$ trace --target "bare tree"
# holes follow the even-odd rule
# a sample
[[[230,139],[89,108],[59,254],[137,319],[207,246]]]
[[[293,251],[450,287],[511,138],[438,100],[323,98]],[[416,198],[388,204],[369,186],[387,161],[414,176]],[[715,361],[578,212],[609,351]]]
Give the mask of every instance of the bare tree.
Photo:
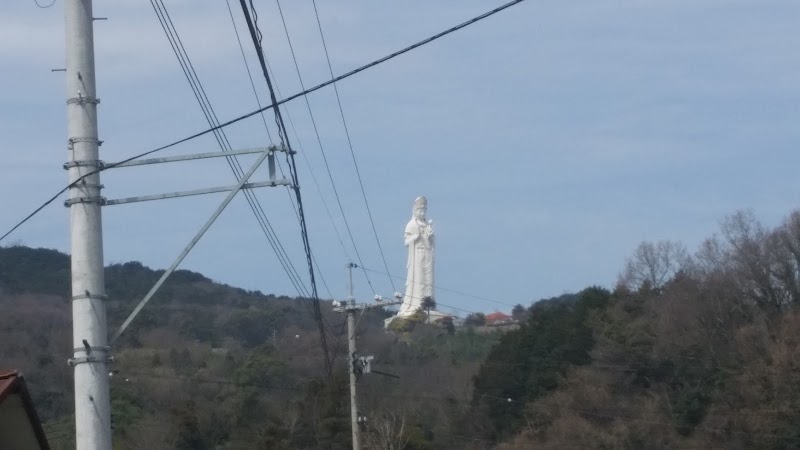
[[[406,427],[406,417],[402,412],[392,411],[385,411],[370,420],[370,426],[363,435],[365,443],[365,447],[370,448],[388,450],[401,450],[405,448],[410,440],[410,436],[407,432]]]
[[[732,270],[736,273],[740,289],[754,303],[766,310],[778,311],[791,300],[789,292],[781,281],[780,272],[786,272],[786,262],[789,256],[781,244],[780,229],[768,233],[751,211],[739,211],[724,219],[721,225],[723,236],[729,246],[728,258],[732,265]]]
[[[685,266],[688,260],[687,252],[682,244],[672,241],[661,241],[654,243],[645,241],[638,246],[631,257],[626,259],[624,270],[619,276],[618,284],[632,291],[641,290],[659,290],[680,270]]]
[[[300,408],[297,404],[293,404],[291,407],[284,409],[284,414],[281,415],[282,419],[282,424],[290,438],[297,432],[300,425],[301,420],[302,416]]]
[[[787,292],[791,302],[795,304],[800,303],[800,211],[794,211],[773,234],[773,251],[776,257],[775,266],[776,276]]]

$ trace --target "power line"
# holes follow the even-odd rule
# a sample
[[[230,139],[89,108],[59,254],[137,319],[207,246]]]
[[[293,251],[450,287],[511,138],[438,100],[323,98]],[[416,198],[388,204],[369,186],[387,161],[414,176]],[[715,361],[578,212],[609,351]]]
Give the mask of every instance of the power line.
[[[391,54],[373,61],[320,84],[288,97],[210,128],[154,149],[138,154],[116,163],[107,165],[85,174],[63,188],[15,225],[0,238],[0,242],[69,189],[75,186],[86,178],[100,172],[137,159],[153,154],[189,141],[249,118],[255,115],[301,97],[366,70],[415,49],[434,41],[520,3],[526,0],[514,0],[490,11],[402,49]]]
[[[258,94],[246,56],[229,0],[226,0],[226,4],[245,68],[258,108],[262,109],[261,101]],[[316,266],[324,286],[330,298],[334,298],[319,266],[312,254],[313,261]],[[299,215],[297,212],[296,205],[292,196],[290,188],[286,186],[286,191],[294,212],[299,222]],[[263,112],[260,115],[268,138],[271,143],[272,137]],[[302,145],[299,140],[299,137],[294,127],[291,117],[287,107],[287,115],[302,153]],[[280,160],[276,160],[281,176],[285,176]],[[317,186],[317,190],[321,192],[312,171],[312,177]],[[327,205],[326,205],[323,197],[323,203],[327,211]],[[275,87],[281,95],[276,83]],[[269,70],[269,63],[265,60]],[[338,230],[336,232],[338,236]]]
[[[301,295],[308,292],[276,233],[273,228],[261,204],[253,191],[249,190],[245,190],[245,195],[257,219],[262,226],[262,230],[268,239],[279,260],[298,291]],[[215,113],[190,60],[188,59],[188,55],[179,40],[180,45],[198,85],[211,113],[212,121],[210,125],[218,124],[219,122]],[[227,151],[231,151],[232,147],[223,129],[219,131],[222,138],[221,140],[227,147]],[[237,181],[244,172],[236,157],[232,157],[234,164],[238,170]],[[178,40],[177,30],[172,26]],[[159,0],[166,11],[163,1]],[[221,148],[225,151],[225,145]],[[270,240],[270,232],[272,236]]]
[[[516,305],[485,297],[483,297],[452,289],[446,288],[440,286],[422,283],[426,286],[429,286],[437,290],[453,293],[465,296],[476,299],[512,307]],[[372,272],[379,273],[383,273],[375,269],[365,268],[365,270]],[[389,276],[396,279],[406,279],[403,277],[396,276],[390,274]]]
[[[393,291],[397,291],[390,273],[386,259],[376,228],[365,190],[362,178],[353,147],[351,138],[343,110],[337,85],[334,81],[333,85],[342,122],[354,166],[362,195],[375,239],[391,286]],[[312,0],[312,3],[328,67],[331,78],[335,78],[320,19],[316,3],[316,0]]]
[[[62,194],[72,187],[77,184],[78,181],[83,179],[83,176],[80,179],[70,184],[62,189],[57,193],[16,224],[8,231],[2,236],[0,236],[0,242],[29,220],[54,201]]]
[[[254,96],[260,110],[262,107],[257,91],[250,69],[240,37],[236,23],[229,0],[226,0],[226,4],[231,20],[244,65],[247,73]],[[269,140],[272,141],[272,137],[266,121],[266,118],[262,111],[260,115]]]
[[[333,192],[341,213],[343,221],[351,242],[359,264],[363,266],[363,262],[342,204],[342,202],[335,184],[330,167],[312,110],[307,95],[303,96],[306,105],[323,160],[325,168],[329,178]],[[276,0],[279,12],[293,61],[301,88],[305,91],[305,87],[288,30],[279,0]],[[376,292],[366,271],[363,272],[373,294]]]
[[[350,259],[346,248],[343,242],[340,234],[331,214],[326,201],[312,168],[303,150],[299,135],[297,132],[290,114],[287,107],[286,112],[290,125],[300,147],[301,153],[307,165],[316,188],[321,198],[324,207],[340,244],[348,260]],[[339,353],[339,345],[344,329],[342,329],[337,335],[331,334],[331,335],[335,340],[333,347],[333,355],[331,358],[331,367],[333,367]],[[330,297],[334,298],[323,277],[321,278]],[[267,66],[267,73],[272,72],[274,78],[274,73],[269,66],[267,58],[264,59]],[[242,55],[244,55],[244,53],[239,36],[237,31],[236,33]],[[273,80],[275,89],[280,96],[280,90],[276,80]],[[230,10],[230,6],[228,4],[229,11],[231,14],[232,21],[235,31],[236,29],[236,25]],[[261,108],[260,102],[256,93],[256,96],[259,108]],[[250,77],[251,84],[253,87],[255,94],[255,86],[254,88],[252,77]],[[317,269],[319,270],[319,266],[314,257],[314,264],[317,265]],[[318,141],[319,141],[319,135],[316,131],[316,124],[315,125],[315,132],[316,132]],[[328,329],[332,328],[329,323],[326,322]],[[309,108],[309,112],[311,115],[310,105],[306,104]],[[287,39],[289,39],[287,31],[285,27],[287,34]],[[311,116],[313,122],[313,113]],[[250,73],[248,68],[248,70],[248,76]],[[289,40],[290,45],[291,47],[291,41]],[[320,147],[322,150],[321,143],[320,143]],[[301,86],[302,84],[302,77],[301,79]],[[278,5],[280,9],[280,4],[278,4]],[[245,58],[245,64],[247,64]],[[299,68],[298,70],[298,76],[299,74]]]
[[[451,305],[445,304],[438,301],[435,301],[437,306],[442,306],[456,310],[472,314],[484,314],[479,312],[458,307]],[[420,297],[410,296],[409,297],[416,300],[422,300],[425,298]]]
[[[323,319],[316,287],[315,276],[309,237],[303,207],[298,174],[293,151],[289,142],[289,137],[278,105],[278,101],[268,72],[261,44],[261,33],[258,29],[257,23],[251,18],[250,13],[244,0],[239,1],[248,26],[253,44],[255,48],[270,95],[281,142],[285,142],[287,149],[287,160],[292,178],[300,220],[301,236],[305,250],[312,294],[314,313],[319,328],[321,344],[324,356],[325,367],[329,380],[332,380],[333,374],[327,344]],[[250,7],[253,11],[255,19],[258,20],[252,0],[250,0]]]
[[[158,5],[151,0],[151,4],[155,10],[164,31],[198,102],[210,126],[214,126],[219,124],[218,120],[204,89],[184,47],[163,2],[158,0]],[[260,203],[254,193],[249,190],[244,190],[249,205],[283,268],[303,301],[308,302],[309,294],[278,237],[271,225]],[[214,131],[214,136],[223,151],[231,151],[232,147],[223,129]],[[236,158],[226,158],[238,181],[244,171]],[[308,305],[313,317],[317,317],[314,306]],[[327,284],[322,278],[328,292],[330,294]],[[271,138],[268,127],[267,134]]]
[[[339,230],[332,215],[329,207],[313,169],[309,161],[289,110],[288,105],[286,111],[286,115],[293,134],[297,143],[301,155],[305,163],[321,201],[324,209],[346,259],[351,260],[349,253],[344,243]],[[332,294],[315,259],[313,259],[325,287],[330,297],[335,298]],[[281,91],[275,79],[275,88],[277,93],[282,96]],[[274,71],[270,68],[269,61],[265,60],[267,65],[268,71],[272,73],[274,78]],[[295,205],[293,199],[291,204]],[[282,168],[280,173],[283,175]],[[297,215],[298,220],[299,222],[299,215]],[[287,186],[287,192],[289,191]]]
[[[345,245],[326,200],[313,169],[304,150],[298,134],[287,106],[287,119],[298,143],[298,147],[314,184],[319,196],[327,216],[333,228],[338,241],[347,260],[351,260],[349,253]],[[280,96],[280,91],[276,83],[276,89]]]
[[[288,106],[287,105],[286,112],[287,119],[298,146],[299,152],[302,156],[314,184],[316,190],[320,197],[324,209],[333,229],[342,250],[347,260],[351,260],[349,253],[344,243],[339,230],[337,226],[316,176],[307,156],[299,134],[297,131]],[[277,80],[274,80],[275,89],[278,95],[282,96]],[[269,61],[265,59],[267,66],[269,72],[273,74],[273,78],[275,78],[274,72],[269,65]]]
[[[219,123],[215,112],[176,29],[167,9],[162,0],[151,0],[150,2],[186,78],[209,125],[213,127]],[[253,213],[261,229],[294,287],[300,295],[308,295],[307,290],[304,285],[267,217],[262,206],[253,192],[247,188],[244,193],[249,206]],[[221,129],[214,132],[214,136],[218,144],[223,151],[231,151],[232,147],[223,129]],[[227,157],[226,159],[238,182],[244,172],[236,157]]]

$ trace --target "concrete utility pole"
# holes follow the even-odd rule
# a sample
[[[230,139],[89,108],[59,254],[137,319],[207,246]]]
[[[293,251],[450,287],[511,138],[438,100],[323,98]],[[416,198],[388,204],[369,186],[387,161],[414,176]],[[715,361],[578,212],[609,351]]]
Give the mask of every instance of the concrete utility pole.
[[[103,201],[99,174],[94,174],[79,182],[69,190],[69,199],[65,203],[70,209],[71,239],[71,285],[73,320],[73,357],[69,362],[74,368],[76,447],[82,450],[111,450],[110,402],[108,365],[112,360],[107,342],[106,315],[101,209]],[[92,0],[65,0],[67,103],[67,117],[69,161],[65,166],[68,170],[70,182],[74,182],[84,175],[100,168],[97,123],[97,99],[95,88]]]
[[[351,422],[353,450],[361,450],[360,425],[364,420],[358,415],[357,394],[357,375],[364,373],[371,373],[370,362],[373,358],[372,356],[364,357],[359,357],[357,353],[356,330],[356,312],[365,310],[370,308],[401,304],[399,292],[395,294],[396,301],[384,303],[379,295],[374,298],[381,303],[365,304],[356,304],[353,289],[352,269],[358,267],[355,263],[348,263],[348,284],[349,296],[344,302],[334,302],[334,312],[346,312],[347,316],[348,336],[348,366],[350,385]]]

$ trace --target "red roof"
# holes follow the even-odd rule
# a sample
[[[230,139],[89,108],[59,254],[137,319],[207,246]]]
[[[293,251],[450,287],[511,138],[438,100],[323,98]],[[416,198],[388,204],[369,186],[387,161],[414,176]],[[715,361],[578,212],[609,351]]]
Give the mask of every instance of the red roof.
[[[0,409],[3,413],[3,420],[0,424],[0,448],[30,449],[49,450],[50,448],[40,421],[35,411],[33,403],[22,375],[15,371],[9,372],[0,372]]]
[[[496,312],[486,316],[486,321],[489,322],[504,321],[508,321],[512,319],[512,317],[508,315],[501,312]]]

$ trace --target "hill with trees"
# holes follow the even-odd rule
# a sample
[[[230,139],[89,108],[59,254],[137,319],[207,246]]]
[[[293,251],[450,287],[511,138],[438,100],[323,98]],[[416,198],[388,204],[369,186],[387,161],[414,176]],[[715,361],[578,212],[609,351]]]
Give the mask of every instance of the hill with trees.
[[[373,310],[360,319],[359,335],[362,354],[375,354],[374,367],[400,378],[363,375],[359,389],[362,411],[369,419],[363,434],[368,448],[416,449],[643,448],[800,448],[800,212],[793,212],[778,227],[766,228],[749,212],[738,212],[723,220],[719,232],[691,252],[675,241],[643,242],[625,263],[613,290],[596,286],[513,310],[521,326],[505,333],[484,334],[473,331],[486,318],[474,313],[463,329],[428,325],[426,313],[390,333],[383,330],[384,313]],[[184,449],[248,449],[257,448],[346,449],[350,443],[343,321],[327,303],[322,308],[331,330],[329,341],[336,353],[334,381],[325,380],[315,325],[303,299],[273,296],[220,285],[197,273],[182,271],[173,276],[114,350],[112,401],[115,448]],[[0,248],[1,364],[24,370],[54,449],[72,449],[71,371],[65,363],[71,344],[67,256],[55,251],[17,247]],[[107,267],[110,330],[117,325],[161,273],[135,262]]]
[[[627,448],[670,448],[787,449],[800,447],[800,242],[800,212],[794,212],[774,229],[765,228],[750,212],[739,212],[722,220],[720,232],[702,243],[693,255],[677,242],[642,243],[626,262],[613,293],[601,288],[589,288],[578,294],[573,302],[535,303],[532,308],[530,321],[518,331],[505,334],[483,363],[477,375],[468,424],[483,440],[476,448],[498,443],[500,449]]]
[[[344,316],[333,313],[329,301],[322,308],[329,329],[328,342],[334,355],[335,377],[330,383],[325,376],[318,331],[306,299],[269,295],[222,285],[191,271],[176,271],[112,349],[116,362],[111,366],[112,412],[115,449],[142,449],[349,448],[351,444]],[[368,311],[359,321],[360,350],[376,357],[372,367],[399,376],[398,380],[370,373],[361,379],[360,394],[363,413],[373,419],[365,438],[376,445],[400,440],[409,448],[439,448],[456,444],[451,441],[459,417],[469,406],[472,378],[497,337],[418,323],[402,334],[383,331],[384,311]],[[65,362],[71,355],[71,308],[69,300],[69,256],[53,250],[16,246],[0,248],[0,366],[23,370],[54,449],[74,449],[72,370]],[[114,331],[162,273],[134,262],[106,267],[109,332]]]

